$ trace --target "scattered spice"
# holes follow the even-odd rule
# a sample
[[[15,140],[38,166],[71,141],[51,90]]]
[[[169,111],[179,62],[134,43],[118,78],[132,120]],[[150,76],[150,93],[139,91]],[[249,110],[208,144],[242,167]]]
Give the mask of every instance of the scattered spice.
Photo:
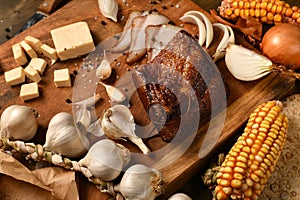
[[[108,24],[103,20],[102,19],[101,24],[104,26]]]
[[[163,5],[162,4],[162,9],[165,10],[167,9],[167,6]]]

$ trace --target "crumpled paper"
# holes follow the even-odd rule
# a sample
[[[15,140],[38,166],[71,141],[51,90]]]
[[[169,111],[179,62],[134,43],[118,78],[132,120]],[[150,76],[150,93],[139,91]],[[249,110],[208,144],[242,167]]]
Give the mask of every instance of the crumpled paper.
[[[47,200],[75,200],[79,199],[79,195],[76,183],[74,171],[66,170],[59,167],[47,167],[34,170],[30,170],[24,165],[12,156],[0,150],[0,199],[5,200],[26,200],[39,199],[43,197],[42,199]]]

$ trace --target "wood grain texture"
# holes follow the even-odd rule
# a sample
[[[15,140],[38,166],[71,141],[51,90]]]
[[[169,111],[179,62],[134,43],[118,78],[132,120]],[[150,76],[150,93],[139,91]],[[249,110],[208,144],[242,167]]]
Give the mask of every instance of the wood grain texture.
[[[51,29],[79,21],[87,21],[96,45],[105,39],[121,32],[123,27],[130,12],[155,9],[168,17],[177,25],[183,24],[179,19],[187,10],[194,10],[205,11],[189,0],[180,0],[161,1],[157,4],[152,4],[147,1],[127,0],[128,6],[119,0],[120,9],[118,19],[125,18],[118,23],[114,23],[100,15],[96,0],[74,0],[44,20],[0,46],[0,63],[1,67],[0,84],[0,114],[8,106],[14,104],[25,104],[36,109],[40,113],[39,121],[40,125],[39,134],[33,141],[43,143],[45,138],[45,131],[52,116],[60,111],[72,112],[72,106],[66,100],[73,100],[76,92],[77,101],[91,95],[82,88],[83,92],[75,91],[71,88],[55,88],[53,81],[53,70],[68,67],[73,75],[73,82],[85,72],[81,67],[82,62],[86,62],[85,57],[78,58],[62,62],[58,61],[56,64],[48,66],[39,86],[41,94],[40,98],[25,103],[20,100],[19,95],[20,86],[9,87],[5,82],[3,72],[13,68],[17,66],[13,58],[11,50],[12,45],[23,40],[27,34],[38,38],[45,43],[53,47],[53,43],[50,34]],[[226,68],[223,59],[217,63],[220,72],[228,84],[230,91],[227,101],[228,107],[207,124],[199,129],[195,137],[188,137],[152,165],[161,170],[165,178],[166,184],[166,194],[158,199],[165,199],[172,193],[178,189],[197,172],[204,167],[209,156],[218,149],[243,126],[252,110],[260,103],[271,99],[281,99],[296,91],[295,80],[273,74],[255,82],[242,82],[233,78]],[[108,195],[102,193],[94,186],[81,176],[79,186],[81,199],[107,199]],[[139,103],[137,94],[133,94],[130,100],[133,112],[139,124],[143,124],[146,120],[144,116],[145,112]],[[97,86],[96,91],[102,95],[103,99],[96,107],[98,117],[110,104],[103,88]],[[126,72],[128,67],[133,67],[124,64],[124,57],[120,57],[113,64],[116,74],[120,79]],[[152,150],[157,150],[166,145],[160,138],[147,139],[147,143]],[[221,32],[216,30],[215,41],[208,50],[211,55],[221,37]],[[151,163],[153,158],[142,156],[133,162]],[[195,35],[197,31],[197,27],[185,24],[185,28]],[[177,155],[185,145],[189,145],[187,151],[177,159]],[[138,152],[137,147],[121,142],[134,152]],[[172,158],[176,159],[170,165],[166,165],[166,161]],[[242,37],[238,37],[238,43],[246,44]],[[128,87],[126,80],[121,85]],[[168,9],[162,9],[164,4]],[[122,64],[117,67],[117,63]],[[111,84],[116,84],[113,80]],[[103,25],[102,21],[107,23]],[[214,20],[208,15],[212,21]]]

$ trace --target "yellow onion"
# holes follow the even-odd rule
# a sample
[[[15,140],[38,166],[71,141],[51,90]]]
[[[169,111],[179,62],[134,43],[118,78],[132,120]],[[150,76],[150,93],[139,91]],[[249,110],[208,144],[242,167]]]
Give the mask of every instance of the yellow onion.
[[[265,55],[275,63],[286,66],[291,69],[296,69],[300,68],[300,27],[296,25],[288,23],[282,23],[271,28],[267,31],[262,40],[262,50],[264,55]]]

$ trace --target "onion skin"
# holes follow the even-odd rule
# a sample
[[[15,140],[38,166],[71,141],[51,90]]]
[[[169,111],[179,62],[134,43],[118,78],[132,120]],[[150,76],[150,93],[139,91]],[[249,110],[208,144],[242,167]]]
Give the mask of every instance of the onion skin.
[[[262,40],[262,51],[264,55],[277,64],[283,65],[291,69],[300,69],[300,27],[296,25],[287,23],[282,23],[271,28],[267,31]]]

